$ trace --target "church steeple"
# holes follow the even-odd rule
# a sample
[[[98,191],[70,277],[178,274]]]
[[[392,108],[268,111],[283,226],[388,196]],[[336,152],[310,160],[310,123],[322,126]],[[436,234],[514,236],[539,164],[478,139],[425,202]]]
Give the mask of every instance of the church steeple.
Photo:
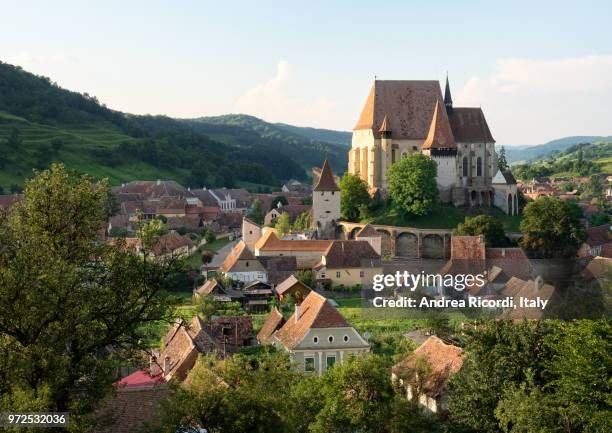
[[[444,98],[444,102],[446,110],[448,116],[451,116],[453,112],[453,105],[450,88],[448,76],[447,72],[446,81]]]

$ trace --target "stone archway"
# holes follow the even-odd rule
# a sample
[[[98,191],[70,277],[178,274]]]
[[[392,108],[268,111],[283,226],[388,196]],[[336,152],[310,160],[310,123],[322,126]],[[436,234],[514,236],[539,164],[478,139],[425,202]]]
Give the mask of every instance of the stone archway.
[[[381,255],[386,256],[388,255],[393,256],[394,254],[392,242],[390,233],[387,231],[383,229],[378,229],[376,230],[381,236]]]
[[[405,232],[399,235],[396,240],[396,255],[404,257],[418,257],[418,239],[416,235],[412,233]]]
[[[436,234],[428,234],[430,235],[425,235],[422,239],[421,256],[424,258],[444,258],[444,244],[443,240],[441,236]]]
[[[351,240],[355,239],[356,234],[361,230],[361,227],[357,227],[359,226],[355,227],[351,230],[348,233],[348,239]]]

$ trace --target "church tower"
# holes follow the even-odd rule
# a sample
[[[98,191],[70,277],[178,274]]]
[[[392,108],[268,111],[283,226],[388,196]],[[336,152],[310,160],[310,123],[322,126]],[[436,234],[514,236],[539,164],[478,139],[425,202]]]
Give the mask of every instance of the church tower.
[[[335,180],[327,158],[324,162],[319,180],[313,189],[312,198],[312,216],[313,224],[317,234],[317,239],[334,239],[337,223],[340,218],[340,190]]]
[[[451,95],[450,87],[449,82],[448,75],[447,73],[446,81],[444,97],[444,102],[448,118],[449,117],[451,117],[453,113],[453,103]]]
[[[456,183],[457,174],[456,167],[456,163],[457,149],[448,119],[440,100],[438,99],[436,103],[428,134],[422,146],[423,154],[430,156],[437,164],[437,183],[441,202],[450,202],[452,198],[452,191]]]

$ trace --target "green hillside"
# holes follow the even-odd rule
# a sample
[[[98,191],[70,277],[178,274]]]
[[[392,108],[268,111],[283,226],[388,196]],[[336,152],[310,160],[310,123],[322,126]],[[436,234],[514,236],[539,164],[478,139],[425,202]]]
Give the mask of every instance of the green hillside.
[[[237,114],[183,120],[196,130],[209,136],[214,139],[232,145],[243,146],[265,143],[276,151],[287,156],[300,156],[295,159],[307,170],[314,166],[321,166],[321,155],[327,156],[334,170],[338,173],[344,173],[348,163],[348,149],[350,145],[351,133],[311,128],[297,127],[289,125],[269,123],[253,116]]]
[[[339,144],[315,140],[251,117],[249,123],[236,125],[215,125],[219,130],[211,130],[211,125],[196,121],[178,120],[163,116],[136,116],[109,109],[92,96],[63,89],[46,77],[36,76],[18,67],[0,62],[0,186],[6,192],[23,184],[24,180],[32,175],[32,170],[46,168],[53,161],[64,162],[70,167],[97,177],[108,177],[114,185],[136,179],[173,179],[192,187],[206,186],[211,187],[247,184],[278,186],[282,181],[292,178],[306,180],[311,165],[320,165],[325,155],[329,154],[333,164],[341,171],[346,165],[346,148]],[[254,125],[270,125],[270,129],[262,128]]]
[[[555,151],[528,164],[519,164],[512,167],[512,171],[516,177],[526,180],[536,177],[549,176],[553,175],[557,177],[569,177],[585,176],[596,174],[612,174],[612,141],[591,143],[572,145],[561,150]]]
[[[529,146],[505,146],[507,161],[510,163],[522,163],[534,161],[554,154],[567,149],[580,143],[590,144],[600,142],[612,141],[612,136],[571,136],[553,140],[544,144]]]

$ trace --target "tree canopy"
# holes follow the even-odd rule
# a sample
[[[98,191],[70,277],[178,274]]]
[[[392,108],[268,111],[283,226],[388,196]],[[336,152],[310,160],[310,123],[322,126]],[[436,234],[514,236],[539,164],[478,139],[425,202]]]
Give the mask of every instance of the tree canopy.
[[[98,235],[107,224],[110,208],[109,189],[106,180],[95,183],[88,176],[80,176],[61,165],[53,165],[50,169],[39,173],[26,183],[23,202],[15,204],[9,212],[0,216],[0,347],[0,411],[71,411],[71,424],[77,430],[87,424],[87,415],[93,407],[110,389],[114,370],[145,345],[147,336],[145,324],[168,318],[170,302],[166,292],[168,278],[181,267],[179,263],[153,261],[149,253],[156,239],[155,233],[142,230],[143,256],[130,251],[121,239],[114,246],[98,241]]]
[[[460,223],[453,232],[453,235],[458,236],[471,236],[484,235],[486,244],[489,247],[503,247],[508,245],[508,241],[505,235],[503,223],[498,219],[492,216],[486,215],[478,215],[471,217],[466,217],[463,223]]]
[[[406,214],[421,215],[427,214],[437,202],[439,192],[438,191],[436,179],[437,173],[437,163],[427,156],[420,153],[416,153],[401,159],[390,167],[387,175],[389,182],[389,193],[395,206],[402,212]]]
[[[366,207],[370,202],[370,196],[368,192],[368,184],[364,180],[357,176],[350,173],[346,173],[341,179],[339,184],[341,192],[341,213],[343,218],[349,221],[356,221],[360,215],[360,207],[365,205]]]
[[[542,255],[546,257],[573,257],[586,236],[580,221],[583,212],[574,201],[563,201],[556,197],[543,196],[526,205],[523,211],[523,217],[519,228],[524,235],[521,244],[525,249]]]

